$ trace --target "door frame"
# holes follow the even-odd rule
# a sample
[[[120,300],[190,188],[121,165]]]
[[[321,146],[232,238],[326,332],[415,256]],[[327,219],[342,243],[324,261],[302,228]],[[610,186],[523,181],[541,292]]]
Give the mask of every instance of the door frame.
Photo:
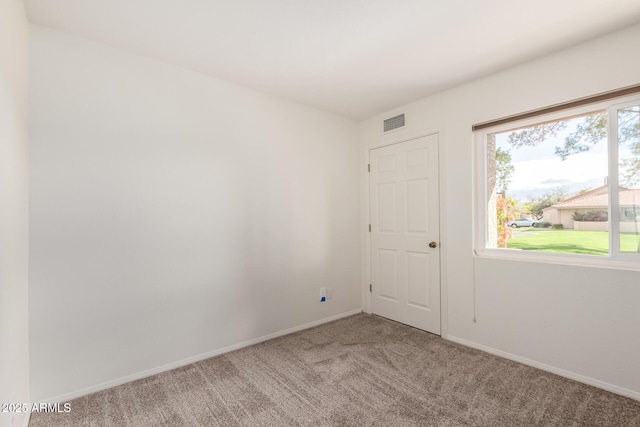
[[[439,197],[438,201],[440,218],[439,222],[440,274],[439,280],[440,284],[440,325],[441,337],[446,339],[448,335],[448,316],[447,303],[448,299],[446,281],[446,253],[442,248],[446,249],[445,225],[446,221],[444,204],[445,196],[444,173],[445,155],[442,142],[442,132],[435,131],[428,133],[369,144],[362,148],[362,170],[364,175],[362,189],[364,194],[362,206],[364,224],[362,224],[363,236],[362,242],[363,246],[362,257],[362,291],[363,311],[372,315],[372,295],[369,289],[372,275],[371,250],[371,235],[368,229],[371,220],[370,215],[370,176],[368,170],[368,165],[370,161],[370,152],[376,149],[406,142],[433,135],[438,135],[438,163]]]

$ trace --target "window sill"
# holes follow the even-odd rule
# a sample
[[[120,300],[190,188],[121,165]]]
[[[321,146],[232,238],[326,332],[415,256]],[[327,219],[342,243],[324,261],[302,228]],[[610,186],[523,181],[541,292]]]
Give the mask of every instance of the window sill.
[[[516,249],[479,249],[474,251],[474,257],[479,258],[497,259],[513,261],[541,263],[561,265],[623,270],[640,271],[640,255],[634,253],[627,256],[613,257],[609,255],[605,256],[593,255],[582,255],[558,253],[551,253],[528,251],[523,251]]]

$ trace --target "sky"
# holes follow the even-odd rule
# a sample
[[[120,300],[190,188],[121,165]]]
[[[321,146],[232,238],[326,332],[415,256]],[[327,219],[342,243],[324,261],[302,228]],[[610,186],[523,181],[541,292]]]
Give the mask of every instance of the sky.
[[[512,158],[511,164],[515,167],[511,182],[507,190],[507,197],[525,201],[538,197],[551,190],[561,186],[565,188],[570,195],[585,189],[591,189],[604,185],[607,174],[607,144],[604,138],[587,152],[571,155],[564,161],[554,153],[554,148],[563,146],[565,137],[574,131],[581,118],[577,118],[570,121],[566,129],[553,138],[550,138],[534,147],[512,148],[507,141],[509,132],[496,134],[496,147],[510,151]]]

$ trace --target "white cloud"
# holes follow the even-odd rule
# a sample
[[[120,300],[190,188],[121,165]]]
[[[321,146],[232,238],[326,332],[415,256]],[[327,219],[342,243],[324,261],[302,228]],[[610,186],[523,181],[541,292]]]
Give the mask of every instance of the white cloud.
[[[559,157],[516,162],[513,163],[515,169],[509,189],[509,193],[523,195],[529,193],[540,193],[558,186],[563,185],[569,188],[573,188],[589,183],[594,187],[603,184],[608,172],[606,152],[589,152],[573,155],[563,162]]]

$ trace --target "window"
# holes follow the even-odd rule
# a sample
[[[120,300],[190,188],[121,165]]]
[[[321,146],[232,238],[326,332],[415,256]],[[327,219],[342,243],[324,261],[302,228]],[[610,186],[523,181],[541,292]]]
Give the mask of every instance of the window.
[[[502,120],[502,124],[486,127],[476,133],[478,152],[477,231],[476,246],[480,253],[501,256],[538,256],[556,259],[569,256],[585,259],[607,259],[640,261],[640,96],[623,99],[619,98],[517,121]]]

